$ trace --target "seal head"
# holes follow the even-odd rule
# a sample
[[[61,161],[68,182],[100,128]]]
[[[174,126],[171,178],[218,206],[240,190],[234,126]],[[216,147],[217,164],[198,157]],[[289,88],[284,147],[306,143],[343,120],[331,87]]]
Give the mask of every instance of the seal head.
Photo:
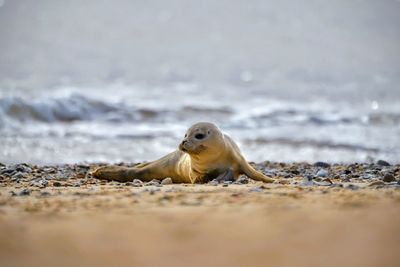
[[[204,152],[207,152],[207,154],[213,154],[213,152],[218,152],[221,148],[219,144],[223,144],[224,136],[216,125],[211,123],[205,122],[201,122],[195,124],[188,129],[182,141],[179,146],[179,150],[187,153],[190,155],[198,155]]]

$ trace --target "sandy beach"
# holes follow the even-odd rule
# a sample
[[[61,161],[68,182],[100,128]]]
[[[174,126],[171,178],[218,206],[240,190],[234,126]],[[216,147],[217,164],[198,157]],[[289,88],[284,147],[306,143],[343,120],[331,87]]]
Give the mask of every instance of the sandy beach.
[[[0,167],[1,178],[0,197],[0,258],[3,266],[161,266],[378,266],[398,266],[400,259],[398,252],[400,245],[400,206],[399,165],[384,166],[377,164],[332,165],[299,163],[285,164],[265,162],[256,166],[267,174],[275,174],[276,184],[257,183],[243,178],[235,183],[211,183],[202,185],[164,184],[154,181],[146,184],[136,181],[127,183],[105,182],[91,178],[87,173],[98,165],[35,166],[24,164]]]

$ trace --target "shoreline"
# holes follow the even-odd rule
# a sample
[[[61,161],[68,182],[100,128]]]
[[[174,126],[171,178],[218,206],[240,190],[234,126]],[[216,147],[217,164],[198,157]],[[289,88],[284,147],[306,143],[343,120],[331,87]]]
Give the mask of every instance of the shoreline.
[[[42,166],[19,164],[0,167],[0,259],[5,266],[100,266],[121,265],[158,266],[264,266],[396,266],[400,260],[397,250],[400,245],[398,230],[400,223],[400,165],[376,164],[334,164],[280,163],[266,162],[255,164],[257,168],[276,179],[277,183],[267,184],[241,178],[238,183],[178,184],[161,184],[155,180],[148,183],[132,182],[124,183],[100,181],[87,176],[87,172],[100,165],[70,165]]]

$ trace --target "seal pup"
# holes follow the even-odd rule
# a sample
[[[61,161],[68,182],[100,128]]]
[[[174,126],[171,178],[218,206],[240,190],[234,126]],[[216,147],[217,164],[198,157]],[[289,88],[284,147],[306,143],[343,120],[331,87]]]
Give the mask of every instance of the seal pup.
[[[146,182],[155,179],[163,179],[169,176],[174,183],[205,183],[211,180],[216,179],[220,181],[235,180],[242,174],[243,174],[254,180],[269,183],[275,181],[256,170],[246,161],[239,148],[229,136],[221,132],[215,124],[207,122],[201,122],[195,124],[188,129],[184,137],[177,150],[155,161],[140,164],[132,167],[110,166],[101,167],[92,172],[92,176],[99,179],[110,180],[114,180],[122,182],[132,181],[134,179],[139,179]]]

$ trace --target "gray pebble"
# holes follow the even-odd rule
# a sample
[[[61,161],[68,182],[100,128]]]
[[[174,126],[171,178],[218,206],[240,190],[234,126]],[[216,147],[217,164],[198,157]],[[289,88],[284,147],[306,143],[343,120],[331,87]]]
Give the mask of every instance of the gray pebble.
[[[317,173],[316,172],[316,176],[321,177],[327,177],[328,175],[328,171],[324,169],[319,169]]]
[[[46,179],[40,178],[38,179],[37,179],[32,182],[31,181],[31,186],[36,186],[42,188],[47,186],[48,185],[48,181]]]
[[[20,191],[18,195],[21,196],[26,196],[31,194],[31,190],[29,189],[22,189],[24,190]]]
[[[215,186],[217,186],[219,184],[218,180],[214,179],[207,184],[209,184]]]
[[[172,179],[169,177],[166,178],[161,181],[162,186],[163,185],[168,185],[173,183]]]
[[[25,177],[23,173],[18,171],[18,172],[12,175],[13,180],[14,179],[18,179],[17,180],[21,179]]]

